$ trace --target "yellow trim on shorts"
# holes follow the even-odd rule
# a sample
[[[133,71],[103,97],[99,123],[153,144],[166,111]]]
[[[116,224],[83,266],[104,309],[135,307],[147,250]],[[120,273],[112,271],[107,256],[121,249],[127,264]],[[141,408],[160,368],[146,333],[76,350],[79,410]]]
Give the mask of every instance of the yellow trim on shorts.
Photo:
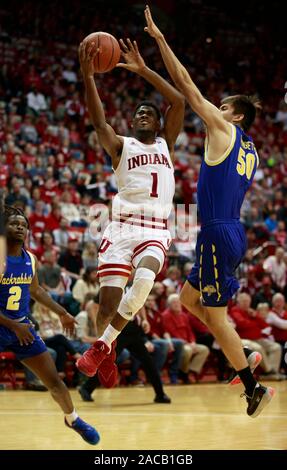
[[[212,244],[213,262],[214,267],[215,285],[217,293],[217,301],[218,303],[221,297],[220,290],[220,286],[218,280],[218,270],[216,266],[217,266],[216,248],[214,244]]]

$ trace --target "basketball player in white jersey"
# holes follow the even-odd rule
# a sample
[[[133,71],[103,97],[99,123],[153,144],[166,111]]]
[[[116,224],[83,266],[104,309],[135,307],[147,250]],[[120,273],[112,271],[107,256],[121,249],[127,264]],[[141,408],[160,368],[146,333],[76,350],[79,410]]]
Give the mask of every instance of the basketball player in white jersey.
[[[112,163],[118,186],[118,193],[113,202],[113,220],[105,230],[99,252],[100,304],[98,316],[98,331],[100,338],[82,357],[77,363],[79,370],[90,377],[97,373],[101,382],[106,388],[115,385],[117,377],[117,369],[114,363],[116,356],[114,349],[117,336],[144,304],[153,286],[155,277],[162,268],[166,252],[171,241],[170,233],[167,228],[167,219],[171,210],[174,191],[173,151],[176,139],[182,127],[184,115],[184,98],[177,90],[156,73],[148,68],[140,54],[136,43],[128,39],[126,45],[121,39],[122,54],[126,62],[117,65],[141,76],[150,83],[165,97],[169,104],[165,115],[163,129],[161,133],[160,112],[152,102],[143,102],[136,107],[132,124],[134,137],[120,137],[106,121],[102,104],[99,97],[94,78],[93,59],[96,52],[93,44],[80,43],[79,55],[86,92],[86,96],[89,112],[100,142],[112,159]],[[122,294],[133,268],[135,272],[132,286],[126,294]]]

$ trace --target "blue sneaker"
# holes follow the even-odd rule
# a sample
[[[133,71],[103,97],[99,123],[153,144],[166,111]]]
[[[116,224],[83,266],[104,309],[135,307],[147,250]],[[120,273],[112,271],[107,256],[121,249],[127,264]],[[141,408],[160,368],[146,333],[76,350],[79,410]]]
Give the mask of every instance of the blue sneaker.
[[[92,445],[96,445],[99,441],[100,440],[100,436],[96,430],[95,428],[94,428],[78,417],[72,424],[73,425],[69,425],[65,417],[65,425],[71,429],[72,429],[79,433],[83,439],[87,442]]]

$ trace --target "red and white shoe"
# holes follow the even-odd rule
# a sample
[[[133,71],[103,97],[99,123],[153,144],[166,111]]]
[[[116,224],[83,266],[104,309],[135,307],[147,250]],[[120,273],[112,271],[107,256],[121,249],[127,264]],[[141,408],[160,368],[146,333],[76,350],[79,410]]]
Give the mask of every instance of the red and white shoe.
[[[116,346],[116,339],[111,346],[111,351],[109,355],[103,360],[98,368],[98,377],[101,384],[106,388],[113,388],[117,384],[118,374],[118,369],[115,363],[116,359],[116,354],[115,350]]]
[[[253,373],[256,368],[260,363],[262,359],[262,355],[259,352],[255,351],[254,350],[247,358],[247,360],[252,373]],[[240,377],[236,374],[230,381],[229,384],[232,385],[236,385],[241,383],[241,381]]]
[[[95,375],[103,361],[107,358],[110,352],[109,348],[103,341],[97,340],[82,356],[82,357],[77,360],[76,365],[80,372],[81,372],[89,377],[91,377]]]

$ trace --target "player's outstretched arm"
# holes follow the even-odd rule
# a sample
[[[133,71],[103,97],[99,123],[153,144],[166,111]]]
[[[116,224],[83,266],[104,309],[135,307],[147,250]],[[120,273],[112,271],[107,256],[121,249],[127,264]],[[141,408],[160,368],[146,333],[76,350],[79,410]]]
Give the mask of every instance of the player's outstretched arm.
[[[166,112],[164,126],[164,134],[170,151],[173,152],[174,145],[177,137],[183,125],[185,102],[183,95],[169,83],[154,71],[147,67],[139,51],[138,46],[136,41],[131,42],[128,38],[125,43],[122,39],[120,41],[123,59],[124,58],[126,62],[117,64],[117,67],[121,67],[138,74],[155,87],[160,94],[166,98],[170,105]]]
[[[94,43],[90,44],[84,41],[79,45],[79,57],[86,93],[86,99],[87,105],[92,122],[96,130],[100,142],[112,159],[113,167],[116,168],[118,164],[123,145],[123,141],[122,137],[118,136],[110,125],[107,123],[102,103],[100,99],[94,78],[95,73],[93,63],[95,55],[100,52],[95,49]]]
[[[204,98],[199,90],[192,80],[188,72],[175,55],[165,40],[164,36],[154,22],[151,14],[150,9],[147,5],[144,11],[147,25],[144,29],[149,35],[155,39],[159,47],[165,65],[173,81],[186,98],[191,107],[194,111],[205,123],[210,128],[214,127],[230,133],[230,127],[226,121],[222,117],[220,112],[217,107]]]
[[[30,293],[32,298],[36,301],[42,304],[58,315],[62,324],[64,331],[72,335],[75,331],[75,327],[77,323],[74,317],[67,312],[62,306],[54,301],[49,295],[39,284],[37,273],[38,263],[36,258],[34,256],[35,260],[35,273],[32,282],[30,286]]]

